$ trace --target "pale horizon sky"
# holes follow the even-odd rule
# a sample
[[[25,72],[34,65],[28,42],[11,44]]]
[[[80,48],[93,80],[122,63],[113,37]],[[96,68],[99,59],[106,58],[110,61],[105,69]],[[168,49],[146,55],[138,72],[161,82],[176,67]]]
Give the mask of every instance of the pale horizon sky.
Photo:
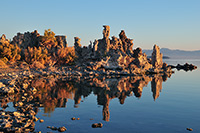
[[[99,1],[91,0],[78,0],[74,1],[70,0],[61,0],[57,1],[49,0],[2,0],[0,7],[1,14],[0,27],[0,35],[5,34],[10,40],[19,32],[23,33],[28,31],[31,32],[37,29],[42,36],[45,29],[50,29],[56,33],[56,35],[66,35],[68,44],[69,46],[73,46],[75,36],[81,37],[81,45],[88,45],[90,41],[102,38],[103,25],[109,25],[111,28],[110,39],[113,35],[117,37],[121,30],[125,30],[126,35],[130,38],[135,40],[133,48],[141,47],[143,49],[152,49],[154,44],[156,44],[160,47],[165,48],[187,50],[200,50],[200,0],[122,0],[103,0]]]

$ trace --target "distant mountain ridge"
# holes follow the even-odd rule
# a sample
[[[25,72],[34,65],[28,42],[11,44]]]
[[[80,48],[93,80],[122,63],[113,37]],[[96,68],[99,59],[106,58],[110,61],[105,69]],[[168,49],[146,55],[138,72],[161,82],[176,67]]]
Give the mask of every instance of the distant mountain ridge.
[[[171,57],[169,58],[176,59],[200,59],[200,50],[192,51],[178,50],[174,50],[167,48],[161,48],[160,50],[163,55],[164,56]],[[148,55],[146,56],[151,56],[152,50],[143,50],[143,52],[144,52]]]

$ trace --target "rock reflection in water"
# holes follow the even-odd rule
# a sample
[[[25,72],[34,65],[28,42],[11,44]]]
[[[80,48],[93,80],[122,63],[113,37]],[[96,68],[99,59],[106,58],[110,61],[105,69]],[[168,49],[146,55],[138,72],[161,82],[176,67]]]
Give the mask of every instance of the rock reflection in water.
[[[172,75],[156,75],[150,76],[145,75],[141,76],[127,77],[114,78],[110,78],[100,77],[96,78],[80,79],[64,79],[66,78],[58,79],[53,78],[51,79],[44,79],[46,78],[34,80],[33,81],[30,86],[36,87],[37,90],[41,91],[37,94],[35,96],[44,107],[45,113],[54,111],[55,107],[66,107],[66,103],[68,99],[74,99],[74,107],[79,107],[80,102],[82,99],[82,97],[86,97],[93,92],[97,96],[97,100],[98,104],[103,106],[103,110],[102,112],[103,116],[103,120],[108,121],[110,117],[109,108],[109,104],[111,99],[118,98],[120,103],[120,104],[124,104],[126,97],[134,95],[139,98],[142,96],[143,87],[147,86],[150,81],[153,95],[153,99],[156,100],[159,96],[159,94],[162,88],[162,82],[167,80],[167,77],[169,77]]]
[[[25,79],[20,82],[24,84],[18,86],[22,86],[34,87],[37,89],[37,93],[34,94],[31,103],[38,103],[38,106],[44,107],[44,113],[50,113],[55,110],[56,107],[66,107],[68,99],[74,100],[74,107],[78,108],[82,98],[89,96],[93,92],[97,97],[97,101],[98,105],[103,105],[103,110],[102,112],[103,116],[103,120],[109,121],[110,117],[109,106],[110,100],[118,97],[120,104],[124,104],[126,98],[133,95],[139,99],[142,95],[143,88],[148,85],[149,82],[151,82],[151,87],[153,95],[153,99],[156,100],[159,96],[159,94],[162,88],[162,82],[168,80],[166,79],[172,75],[141,75],[143,76],[123,77],[117,77],[113,78],[109,77],[108,78],[104,77],[99,77],[93,78],[95,77],[87,78],[75,78],[71,79],[66,77],[62,77],[58,78],[54,77],[50,78],[44,77],[35,78],[29,82]],[[23,100],[22,97],[23,95],[18,94],[11,98],[5,98],[1,99],[1,107],[4,108],[7,106],[7,103],[12,101],[14,105],[19,102]]]

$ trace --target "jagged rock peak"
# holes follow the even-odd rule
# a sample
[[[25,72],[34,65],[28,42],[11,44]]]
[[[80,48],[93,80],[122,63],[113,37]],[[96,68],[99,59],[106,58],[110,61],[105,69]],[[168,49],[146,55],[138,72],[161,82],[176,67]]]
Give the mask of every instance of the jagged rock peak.
[[[6,40],[6,36],[7,35],[3,34],[0,39],[2,40]]]
[[[5,42],[9,43],[10,42],[7,38],[6,40],[6,36],[7,35],[3,34],[0,39],[0,43],[7,43]]]
[[[163,65],[162,57],[162,53],[160,53],[160,48],[156,45],[154,45],[152,55],[152,65],[155,67],[161,68]]]
[[[74,41],[75,41],[74,45],[77,46],[81,47],[81,42],[80,44],[81,39],[78,37],[74,37]]]
[[[133,43],[133,39],[127,38],[127,37],[124,30],[121,30],[120,35],[119,33],[119,37],[122,42],[124,51],[128,54],[133,54],[133,50],[132,49],[134,44]]]
[[[142,54],[142,49],[138,47],[139,48],[137,48],[134,50],[133,51],[134,54],[132,55],[136,58],[137,58],[141,56]]]
[[[125,31],[123,30],[122,29],[119,35],[119,38],[122,40],[124,40],[128,37],[125,35]]]
[[[108,39],[110,35],[110,26],[106,25],[103,25],[104,28],[103,33],[103,39]]]

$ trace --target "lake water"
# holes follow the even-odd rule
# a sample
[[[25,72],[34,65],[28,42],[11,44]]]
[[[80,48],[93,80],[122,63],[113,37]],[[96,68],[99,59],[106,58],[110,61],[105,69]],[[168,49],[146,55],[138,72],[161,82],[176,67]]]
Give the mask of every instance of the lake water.
[[[83,81],[71,82],[63,80],[47,79],[40,79],[33,81],[32,85],[41,90],[40,94],[35,96],[42,103],[44,107],[40,107],[36,116],[44,120],[44,123],[36,122],[35,131],[50,132],[56,132],[46,127],[49,126],[53,126],[57,127],[64,126],[67,128],[67,132],[73,133],[74,132],[81,132],[85,133],[92,132],[140,132],[138,133],[156,132],[160,133],[178,132],[182,133],[187,132],[186,128],[192,128],[194,132],[200,132],[200,69],[200,60],[174,60],[168,59],[163,61],[173,65],[179,64],[177,63],[183,64],[187,62],[197,65],[198,69],[186,72],[182,70],[179,71],[175,70],[175,74],[162,76],[158,75],[149,77],[147,76],[125,77],[108,79],[103,77],[92,79],[88,79],[88,81]],[[92,128],[91,124],[100,122],[104,124],[102,128]],[[16,110],[12,107],[12,103],[9,103],[9,107],[5,110]],[[71,117],[80,118],[80,120],[71,120]]]

